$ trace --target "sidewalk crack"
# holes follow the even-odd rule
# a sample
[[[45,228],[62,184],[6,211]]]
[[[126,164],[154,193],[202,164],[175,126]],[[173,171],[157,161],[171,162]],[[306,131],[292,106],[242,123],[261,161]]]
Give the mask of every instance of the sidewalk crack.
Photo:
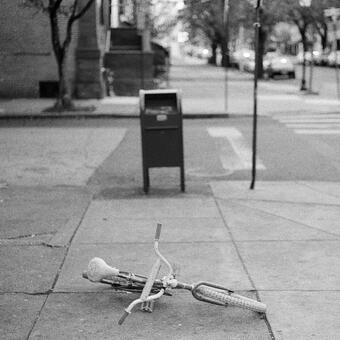
[[[227,230],[238,257],[251,285],[252,285],[253,289],[253,291],[258,301],[261,301],[259,294],[259,292],[255,285],[255,283],[252,278],[247,268],[243,258],[238,248],[232,232],[228,225],[226,220],[222,212],[217,198],[215,197],[214,196],[214,200],[224,225]],[[266,314],[263,314],[263,319],[267,327],[268,331],[269,334],[272,340],[275,340],[274,332],[273,331]]]
[[[246,204],[243,204],[238,201],[234,201],[233,199],[233,203],[239,205],[239,206],[248,208],[252,210],[258,211],[262,213],[266,214],[270,216],[274,216],[274,217],[283,219],[290,222],[303,226],[310,229],[315,230],[322,233],[335,237],[338,239],[340,238],[340,235],[330,232],[324,230],[314,226],[308,225],[299,221],[296,221],[290,218],[272,213],[257,207],[253,207]]]

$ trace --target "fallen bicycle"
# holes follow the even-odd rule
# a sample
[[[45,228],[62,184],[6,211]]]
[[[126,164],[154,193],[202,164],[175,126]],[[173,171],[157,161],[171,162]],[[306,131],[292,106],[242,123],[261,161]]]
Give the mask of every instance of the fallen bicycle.
[[[161,230],[162,225],[158,223],[154,243],[154,248],[157,258],[148,277],[131,273],[133,272],[122,271],[108,265],[103,259],[95,257],[89,262],[87,270],[83,273],[83,277],[93,282],[98,282],[111,285],[114,290],[141,293],[140,297],[132,302],[125,310],[125,312],[118,322],[121,325],[136,305],[141,304],[141,309],[152,313],[154,301],[158,299],[163,295],[167,295],[171,296],[172,289],[182,289],[189,290],[195,298],[201,301],[223,306],[234,306],[262,313],[266,313],[266,305],[256,300],[241,296],[222,286],[212,283],[202,281],[197,283],[189,284],[178,281],[175,277],[173,268],[166,258],[160,252],[158,247]],[[169,270],[168,274],[160,279],[156,279],[162,263],[166,265]]]

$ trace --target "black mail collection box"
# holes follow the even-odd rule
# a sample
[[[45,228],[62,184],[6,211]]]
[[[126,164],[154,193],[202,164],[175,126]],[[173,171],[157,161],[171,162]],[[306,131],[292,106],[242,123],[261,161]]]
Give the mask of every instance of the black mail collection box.
[[[143,169],[144,192],[148,193],[150,184],[149,173],[149,168],[166,167],[180,167],[181,190],[185,191],[184,174],[183,132],[181,101],[180,92],[174,89],[165,90],[140,90],[140,113],[141,127],[142,147]]]

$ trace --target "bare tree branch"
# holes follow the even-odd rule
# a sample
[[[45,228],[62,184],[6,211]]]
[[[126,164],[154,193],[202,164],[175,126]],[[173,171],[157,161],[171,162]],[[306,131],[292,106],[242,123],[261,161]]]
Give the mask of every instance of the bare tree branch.
[[[95,0],[88,0],[88,1],[84,7],[82,8],[78,14],[74,15],[73,21],[77,20],[82,17],[85,13],[90,7],[94,1]],[[74,0],[76,1],[78,0]]]
[[[70,43],[72,35],[72,27],[74,20],[75,22],[74,16],[75,18],[76,9],[78,4],[78,0],[74,0],[74,2],[71,9],[71,13],[67,22],[66,32],[66,36],[64,41],[63,44],[63,49],[65,50]]]

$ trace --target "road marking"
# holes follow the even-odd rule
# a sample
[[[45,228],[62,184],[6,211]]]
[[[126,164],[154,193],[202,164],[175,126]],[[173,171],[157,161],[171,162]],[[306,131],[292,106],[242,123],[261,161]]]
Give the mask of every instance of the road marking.
[[[339,128],[340,130],[340,123],[326,124],[321,124],[323,125],[318,124],[310,123],[312,124],[299,123],[296,123],[292,124],[286,124],[287,127],[290,128],[298,129],[301,128],[322,129],[330,129]]]
[[[330,130],[314,129],[295,129],[294,132],[298,134],[306,134],[323,135],[327,135],[325,134],[331,135],[335,135],[340,134],[340,129],[336,130],[328,129]]]
[[[273,89],[281,91],[281,92],[286,91],[296,91],[296,87],[295,85],[279,84],[270,82],[268,83],[260,83],[259,86],[260,89],[268,89],[272,90]]]
[[[316,118],[320,119],[321,118],[340,118],[340,113],[323,113],[319,114],[300,114],[296,115],[296,114],[285,115],[281,115],[273,116],[274,119],[306,119],[310,118],[311,119]]]
[[[307,114],[292,116],[294,115],[282,115],[274,116],[273,118],[281,123],[285,124],[287,128],[293,129],[296,134],[315,135],[336,135],[340,134],[340,113],[331,113],[327,114],[322,113],[318,114]]]
[[[324,105],[339,106],[340,108],[340,101],[335,99],[304,99],[304,101],[306,104],[319,105]]]
[[[243,136],[241,132],[237,129],[233,127],[211,127],[207,128],[209,135],[221,141],[220,146],[220,158],[223,168],[227,170],[247,170],[252,168],[252,154],[251,150]],[[257,157],[257,164],[256,168],[259,170],[264,170],[266,169],[264,165],[261,160]],[[234,155],[227,154],[227,149],[226,143],[230,144],[234,152]]]
[[[338,119],[328,118],[319,118],[301,119],[276,119],[282,123],[340,123],[340,116]]]
[[[260,95],[258,96],[259,100],[276,100],[280,101],[287,100],[291,101],[292,100],[300,100],[300,97],[295,95],[279,95],[281,94],[275,95],[275,94],[273,95]]]

